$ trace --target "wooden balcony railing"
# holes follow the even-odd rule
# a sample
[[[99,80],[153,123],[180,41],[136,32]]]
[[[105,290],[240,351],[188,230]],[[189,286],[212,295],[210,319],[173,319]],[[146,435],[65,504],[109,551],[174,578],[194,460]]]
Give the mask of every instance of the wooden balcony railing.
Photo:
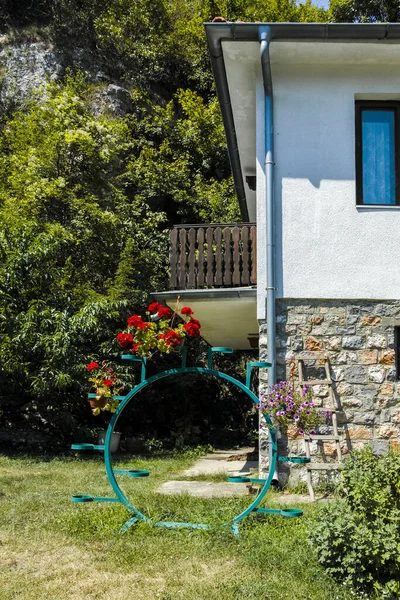
[[[170,284],[170,289],[198,289],[223,287],[248,286],[256,284],[256,228],[254,224],[218,224],[214,225],[187,225],[174,227],[170,233],[170,267],[171,271]]]

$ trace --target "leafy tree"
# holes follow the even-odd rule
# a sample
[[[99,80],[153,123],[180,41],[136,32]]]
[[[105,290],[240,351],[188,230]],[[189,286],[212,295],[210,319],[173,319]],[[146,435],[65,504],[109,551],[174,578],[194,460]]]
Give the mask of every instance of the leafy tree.
[[[13,0],[0,0],[0,22],[2,26],[29,25],[33,22],[42,25],[46,25],[51,21],[52,5],[52,0],[19,0],[16,2]]]
[[[367,23],[382,22],[398,22],[400,19],[400,3],[396,0],[331,0],[330,4],[331,20],[338,22],[363,22]]]
[[[236,202],[230,183],[222,129],[215,98],[207,106],[194,92],[181,90],[165,107],[151,107],[150,97],[137,90],[133,95],[134,112],[123,119],[105,115],[94,116],[90,108],[96,90],[80,75],[67,77],[63,83],[53,83],[7,121],[0,135],[0,352],[2,356],[0,390],[3,420],[16,428],[28,420],[31,427],[57,436],[59,440],[78,430],[91,414],[85,410],[86,381],[85,364],[90,357],[117,356],[111,340],[129,311],[140,310],[147,300],[149,291],[165,288],[166,260],[166,236],[162,230],[165,206],[171,219],[214,220],[238,216]],[[187,385],[182,385],[180,396],[184,398]],[[188,414],[184,427],[190,426]]]
[[[82,403],[82,387],[86,379],[83,366],[89,356],[101,352],[102,346],[111,352],[109,341],[127,310],[146,303],[149,290],[165,285],[165,235],[160,229],[164,216],[153,212],[139,200],[126,193],[124,175],[130,145],[129,130],[124,120],[93,116],[83,98],[90,90],[81,78],[73,79],[69,77],[64,84],[49,84],[43,101],[33,101],[7,122],[0,139],[0,316],[1,392],[4,417],[13,423],[24,415],[15,410],[24,405],[30,412],[30,421],[50,429],[66,423],[64,414],[73,414],[72,406]]]
[[[315,22],[327,20],[327,11],[315,5],[309,0],[298,3],[294,0],[270,0],[267,2],[260,0],[207,0],[203,12],[204,20],[211,20],[216,16],[222,16],[228,20],[234,21],[239,20],[254,22]]]
[[[151,108],[149,98],[131,119],[132,135],[135,135],[134,149],[128,165],[129,183],[137,198],[141,198],[154,209],[165,210],[171,222],[208,222],[235,221],[239,219],[238,208],[230,176],[230,170],[226,150],[224,133],[216,97],[206,104],[198,94],[189,90],[179,90],[172,100],[164,107],[158,106]],[[144,96],[138,92],[143,102]]]

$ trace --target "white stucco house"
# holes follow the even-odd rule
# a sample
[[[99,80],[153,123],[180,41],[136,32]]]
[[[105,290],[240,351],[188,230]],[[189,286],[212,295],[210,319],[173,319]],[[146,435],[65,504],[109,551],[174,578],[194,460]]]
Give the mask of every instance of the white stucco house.
[[[222,224],[217,231],[198,233],[200,225],[173,234],[180,249],[171,252],[175,292],[165,292],[175,299],[177,291],[196,308],[196,316],[205,323],[206,338],[212,345],[230,345],[237,348],[253,347],[260,332],[260,354],[274,364],[269,381],[287,378],[288,363],[300,351],[325,351],[329,356],[341,420],[347,432],[343,450],[369,442],[379,450],[400,442],[400,384],[399,380],[400,304],[400,24],[356,24],[240,23],[218,22],[205,25],[214,76],[224,122],[234,179],[244,223],[236,228]],[[233,263],[240,262],[239,274],[225,277],[228,247],[233,249]],[[184,262],[192,256],[196,262],[190,283],[183,273]],[[222,245],[221,256],[211,259],[203,248],[206,239],[208,247]],[[199,268],[201,273],[199,286],[196,279]]]

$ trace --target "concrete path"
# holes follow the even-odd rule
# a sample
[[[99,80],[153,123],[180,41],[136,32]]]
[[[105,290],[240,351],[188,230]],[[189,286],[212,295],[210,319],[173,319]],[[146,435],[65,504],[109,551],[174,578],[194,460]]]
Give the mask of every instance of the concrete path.
[[[208,455],[197,460],[195,464],[184,472],[183,475],[190,477],[201,475],[213,475],[221,473],[232,474],[250,475],[251,471],[258,471],[258,461],[248,460],[246,457],[254,452],[254,448],[242,448],[240,449],[221,451],[216,451]]]
[[[190,480],[200,475],[213,477],[217,474],[234,475],[258,476],[258,461],[252,460],[254,448],[241,448],[232,450],[216,451],[198,459],[193,466],[183,472],[183,476],[189,478],[189,480],[173,480],[164,483],[157,489],[157,493],[171,495],[185,493],[195,497],[209,498],[220,497],[229,497],[249,495],[249,491],[245,483],[234,483]],[[306,495],[275,493],[274,502],[285,505],[292,505],[303,504],[311,502],[310,496]]]
[[[254,452],[254,448],[241,448],[232,450],[216,451],[198,459],[193,466],[183,472],[183,476],[190,478],[200,476],[213,476],[217,474],[234,475],[250,475],[258,470],[258,461],[251,460],[247,460],[248,456]],[[156,492],[169,495],[187,493],[192,496],[208,498],[215,497],[228,497],[239,496],[249,494],[245,483],[240,484],[224,482],[200,481],[184,481],[172,481],[166,482],[160,486]]]
[[[241,484],[217,482],[197,481],[170,481],[164,483],[157,489],[157,493],[168,495],[172,495],[186,493],[193,497],[210,498],[222,498],[247,495],[246,484],[241,483]]]

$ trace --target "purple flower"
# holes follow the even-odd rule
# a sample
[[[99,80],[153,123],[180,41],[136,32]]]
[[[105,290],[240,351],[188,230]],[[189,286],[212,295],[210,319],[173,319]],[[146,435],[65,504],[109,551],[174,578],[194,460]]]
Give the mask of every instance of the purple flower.
[[[300,416],[296,413],[295,412],[294,419],[296,421],[298,421],[300,418]]]

